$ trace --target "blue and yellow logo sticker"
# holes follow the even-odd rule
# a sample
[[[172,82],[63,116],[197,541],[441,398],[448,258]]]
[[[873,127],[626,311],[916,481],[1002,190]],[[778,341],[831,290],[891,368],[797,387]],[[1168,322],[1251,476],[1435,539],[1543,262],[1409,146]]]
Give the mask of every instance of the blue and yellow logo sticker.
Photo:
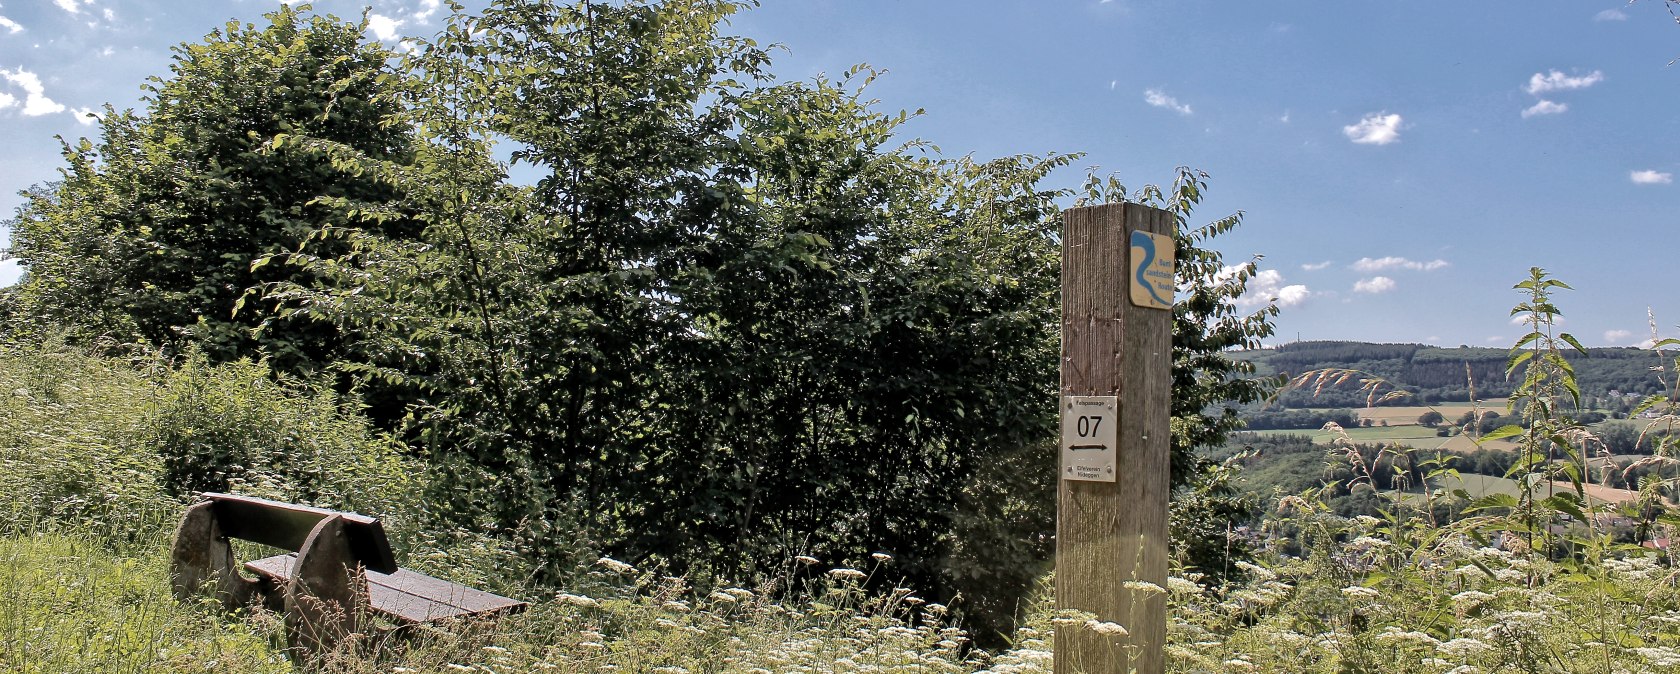
[[[1130,239],[1130,261],[1131,265],[1130,296],[1133,304],[1141,307],[1161,309],[1171,309],[1175,292],[1174,241],[1172,237],[1141,231],[1132,231]]]

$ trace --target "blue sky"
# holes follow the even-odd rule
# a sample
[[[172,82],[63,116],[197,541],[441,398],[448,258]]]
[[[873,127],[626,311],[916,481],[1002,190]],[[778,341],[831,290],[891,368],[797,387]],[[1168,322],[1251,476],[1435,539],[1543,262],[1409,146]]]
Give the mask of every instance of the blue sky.
[[[1263,271],[1249,305],[1275,297],[1283,308],[1276,339],[1345,339],[1506,346],[1521,332],[1506,313],[1520,298],[1510,287],[1539,265],[1576,288],[1558,298],[1569,330],[1590,345],[1632,345],[1648,339],[1647,308],[1665,337],[1680,334],[1675,256],[1680,249],[1680,83],[1680,28],[1661,2],[1547,1],[1525,3],[1069,0],[937,2],[933,0],[768,0],[735,18],[729,31],[785,46],[772,69],[782,79],[802,79],[867,63],[888,72],[869,89],[885,110],[926,109],[905,133],[934,142],[949,156],[1081,151],[1077,168],[1055,175],[1057,186],[1075,187],[1088,166],[1134,186],[1170,180],[1177,165],[1199,168],[1213,177],[1203,221],[1242,209],[1246,224],[1219,242],[1233,264],[1260,255]],[[230,18],[253,21],[278,4],[269,0],[0,0],[0,214],[11,215],[24,188],[54,178],[62,163],[54,137],[91,134],[83,111],[138,106],[143,79],[166,73],[172,44],[196,40]],[[431,34],[444,17],[435,0],[374,0],[368,39]],[[315,9],[355,20],[365,4],[326,0]],[[0,284],[15,282],[19,269],[0,262]]]

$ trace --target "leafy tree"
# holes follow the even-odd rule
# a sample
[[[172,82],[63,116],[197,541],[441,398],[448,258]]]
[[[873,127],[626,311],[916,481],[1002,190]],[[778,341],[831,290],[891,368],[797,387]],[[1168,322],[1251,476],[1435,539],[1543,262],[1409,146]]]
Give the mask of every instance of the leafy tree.
[[[1419,425],[1430,428],[1434,428],[1445,421],[1444,415],[1439,411],[1431,409],[1425,412],[1418,417],[1417,422]]]
[[[751,42],[718,35],[716,26],[737,7],[728,2],[598,3],[506,2],[475,16],[458,16],[410,62],[418,85],[402,94],[423,139],[408,166],[363,155],[342,143],[299,135],[276,139],[401,190],[426,228],[416,242],[384,240],[355,230],[323,228],[315,242],[342,242],[348,255],[305,250],[283,261],[335,281],[328,289],[287,282],[268,287],[285,316],[324,317],[359,338],[369,374],[411,388],[421,443],[449,478],[439,508],[523,542],[537,554],[558,550],[561,538],[587,537],[626,559],[705,562],[722,571],[750,570],[804,552],[838,563],[866,563],[871,550],[890,551],[900,571],[935,592],[959,569],[976,583],[987,580],[983,554],[953,555],[953,522],[979,469],[1002,455],[1019,456],[1051,436],[1055,384],[1056,204],[1037,181],[1068,158],[943,161],[893,139],[906,114],[882,115],[860,93],[871,74],[859,69],[842,80],[758,86],[767,56]],[[515,143],[513,157],[541,175],[533,187],[511,186],[490,148],[496,140]],[[341,200],[328,202],[367,219],[384,215]],[[568,560],[551,555],[549,573],[564,571]]]
[[[410,150],[408,130],[384,123],[396,110],[379,92],[387,86],[389,51],[361,41],[361,27],[285,7],[268,15],[266,27],[230,23],[198,43],[176,46],[171,77],[148,82],[145,112],[106,110],[97,141],[65,142],[63,180],[29,192],[11,225],[14,256],[27,272],[16,298],[17,310],[40,329],[53,324],[71,326],[83,340],[97,337],[169,345],[190,339],[216,361],[265,351],[282,370],[312,369],[334,358],[338,339],[325,324],[270,320],[259,337],[252,331],[266,320],[262,311],[234,311],[247,288],[297,272],[293,269],[251,269],[260,256],[292,250],[319,227],[345,223],[340,212],[311,203],[321,195],[382,204],[396,196],[389,188],[305,154],[267,147],[269,139],[280,133],[303,133],[344,143],[370,156],[400,162]],[[402,234],[400,219],[374,225],[380,233]]]

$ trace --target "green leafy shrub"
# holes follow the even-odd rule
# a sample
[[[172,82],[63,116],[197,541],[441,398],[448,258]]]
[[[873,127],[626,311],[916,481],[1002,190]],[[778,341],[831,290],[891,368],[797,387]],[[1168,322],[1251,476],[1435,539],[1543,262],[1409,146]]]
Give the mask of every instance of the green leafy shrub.
[[[231,491],[285,501],[327,505],[372,513],[400,512],[424,486],[418,463],[402,457],[399,446],[388,437],[376,433],[354,407],[325,385],[308,386],[290,379],[276,379],[266,365],[245,360],[213,365],[194,351],[161,382],[139,438],[144,450],[161,460],[160,486],[170,496],[183,497],[198,491]]]

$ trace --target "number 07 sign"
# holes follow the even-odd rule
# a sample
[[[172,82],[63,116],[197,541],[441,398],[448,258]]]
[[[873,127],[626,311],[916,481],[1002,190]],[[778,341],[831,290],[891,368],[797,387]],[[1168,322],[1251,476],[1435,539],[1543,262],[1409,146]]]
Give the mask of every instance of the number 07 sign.
[[[1062,400],[1061,419],[1061,477],[1065,480],[1116,482],[1117,396],[1064,396]]]

